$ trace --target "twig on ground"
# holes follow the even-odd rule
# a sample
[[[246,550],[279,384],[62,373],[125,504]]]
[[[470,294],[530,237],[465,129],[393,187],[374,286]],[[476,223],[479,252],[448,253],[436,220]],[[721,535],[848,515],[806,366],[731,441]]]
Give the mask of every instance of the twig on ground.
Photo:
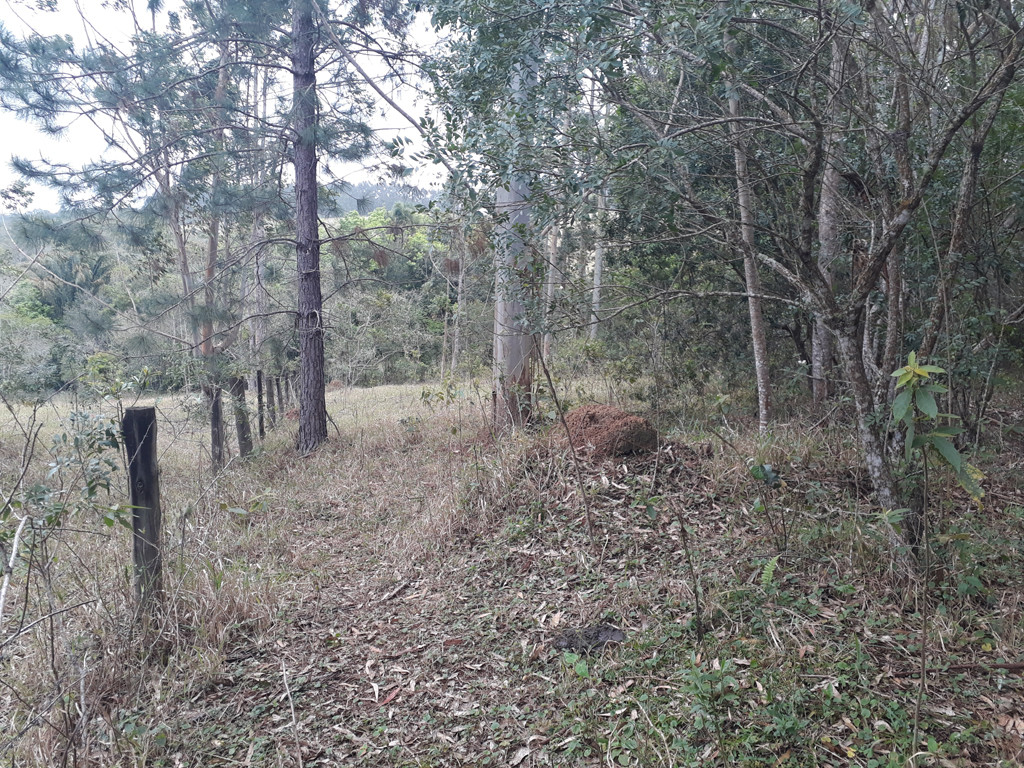
[[[299,728],[294,706],[293,698],[288,683],[285,661],[282,658],[282,676],[291,715],[291,723],[293,730],[297,751],[296,755],[298,762],[299,768],[303,768],[303,763],[301,751],[301,744],[299,738]]]
[[[412,582],[412,580],[405,580],[378,601],[382,603],[392,599],[409,586]]]

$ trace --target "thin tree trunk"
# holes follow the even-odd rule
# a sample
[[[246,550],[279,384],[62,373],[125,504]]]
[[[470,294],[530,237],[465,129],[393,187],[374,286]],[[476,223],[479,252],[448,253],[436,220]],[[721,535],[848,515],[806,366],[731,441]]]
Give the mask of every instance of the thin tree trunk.
[[[840,251],[839,209],[840,205],[840,159],[842,146],[838,139],[838,127],[830,124],[824,139],[824,163],[818,212],[818,234],[819,244],[818,265],[827,287],[831,289],[833,283],[832,266]],[[829,393],[829,371],[833,354],[832,336],[823,318],[815,314],[813,323],[811,357],[812,391],[813,402],[817,405],[824,403]],[[844,47],[837,38],[832,45],[832,58],[829,77],[832,88],[839,90],[842,77],[844,58]]]
[[[894,397],[896,380],[890,375],[898,366],[898,361],[902,353],[905,299],[899,248],[894,248],[888,257],[885,284],[885,292],[887,296],[886,325],[886,336],[880,364],[881,375],[876,383],[875,396],[875,403],[890,403]]]
[[[877,353],[878,347],[877,343],[878,325],[877,317],[880,311],[875,303],[869,302],[864,309],[864,319],[862,323],[863,329],[861,336],[862,350],[862,358],[866,375],[873,391],[878,383],[882,376],[877,364],[878,358]]]
[[[957,277],[966,241],[980,166],[980,162],[986,140],[1001,106],[1005,93],[1004,89],[991,104],[981,126],[974,133],[968,151],[968,155],[963,167],[956,205],[953,216],[949,241],[946,251],[945,275],[940,281],[940,288],[929,319],[925,325],[923,338],[920,347],[920,357],[923,361],[933,354],[944,322],[946,309],[951,299],[952,289]]]
[[[233,400],[233,407],[238,445],[240,458],[244,458],[252,453],[253,447],[251,428],[245,396],[246,382],[244,377],[236,376],[230,380],[229,387]]]
[[[274,384],[276,389],[279,412],[283,419],[286,409],[286,403],[283,392],[281,380],[284,374],[274,377]]]
[[[249,248],[253,256],[252,289],[250,293],[253,303],[253,310],[248,320],[250,336],[250,356],[257,373],[261,373],[264,366],[263,355],[267,332],[268,294],[265,283],[266,278],[265,261],[265,232],[262,215],[258,215],[253,222],[249,238]],[[256,383],[258,390],[260,381]]]
[[[464,235],[460,230],[458,235],[459,251],[459,266],[458,271],[455,314],[453,320],[453,337],[451,363],[451,371],[453,378],[457,375],[461,359],[462,345],[462,320],[464,312],[464,287],[466,264],[468,253]]]
[[[550,359],[553,346],[553,333],[551,328],[552,314],[556,292],[560,282],[560,270],[558,246],[559,242],[559,229],[557,224],[551,224],[549,228],[546,241],[547,261],[547,267],[543,310],[545,330],[542,343],[542,353],[545,360]]]
[[[218,214],[214,212],[210,215],[206,259],[203,275],[203,312],[200,328],[200,352],[210,379],[208,397],[211,403],[211,453],[214,473],[219,472],[224,467],[224,428],[221,401],[220,373],[217,358],[220,349],[214,343],[214,321],[216,305],[215,284],[219,255],[220,221]],[[219,110],[223,104],[226,95],[228,67],[228,48],[225,42],[221,47],[221,64],[214,96],[214,107]],[[214,169],[210,183],[209,194],[213,205],[219,192],[221,177],[219,166],[220,158],[214,158]],[[216,118],[218,126],[215,132],[215,144],[222,149],[224,129],[220,124],[222,117],[218,114]]]
[[[314,43],[313,0],[293,0],[293,103],[292,126],[294,141],[294,161],[296,204],[296,253],[298,277],[298,311],[297,324],[300,352],[300,380],[299,425],[297,447],[302,452],[312,451],[327,439],[323,311],[321,287],[317,175],[317,105]]]
[[[738,97],[729,98],[729,114],[733,119],[728,126],[732,140],[735,165],[738,204],[740,216],[740,238],[742,247],[757,391],[759,410],[759,428],[762,433],[767,430],[771,420],[772,398],[767,346],[767,338],[763,315],[760,280],[755,259],[756,248],[754,222],[753,196],[749,178],[746,151],[737,120],[740,114]],[[726,39],[727,52],[734,46],[728,33]]]
[[[598,191],[597,198],[597,218],[595,230],[594,266],[593,277],[593,284],[591,300],[591,322],[589,330],[589,341],[596,341],[598,333],[598,326],[600,321],[601,295],[605,254],[605,248],[603,228],[604,224],[604,212],[607,205],[603,188]]]
[[[443,321],[442,354],[440,365],[440,374],[442,379],[444,378],[448,359],[449,319],[449,312],[445,310],[443,316]],[[446,285],[446,299],[451,286]]]

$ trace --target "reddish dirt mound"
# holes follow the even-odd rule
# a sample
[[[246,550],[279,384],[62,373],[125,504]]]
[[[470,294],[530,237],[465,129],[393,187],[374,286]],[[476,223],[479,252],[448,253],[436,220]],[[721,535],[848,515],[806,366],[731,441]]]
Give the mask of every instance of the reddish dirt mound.
[[[646,419],[626,413],[610,405],[590,404],[570,411],[565,418],[573,445],[578,449],[590,449],[593,456],[600,458],[653,451],[657,446],[657,432]]]

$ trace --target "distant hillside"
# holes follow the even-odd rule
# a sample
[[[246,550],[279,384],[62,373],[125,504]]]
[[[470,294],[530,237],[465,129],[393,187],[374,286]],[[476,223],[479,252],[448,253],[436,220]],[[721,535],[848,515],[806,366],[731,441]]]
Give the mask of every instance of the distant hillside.
[[[335,187],[330,189],[331,196],[321,200],[321,213],[328,215],[339,215],[357,210],[367,212],[382,207],[391,209],[398,203],[409,205],[426,205],[436,197],[437,192],[410,185],[376,183],[365,181],[352,185],[348,185],[343,188]]]

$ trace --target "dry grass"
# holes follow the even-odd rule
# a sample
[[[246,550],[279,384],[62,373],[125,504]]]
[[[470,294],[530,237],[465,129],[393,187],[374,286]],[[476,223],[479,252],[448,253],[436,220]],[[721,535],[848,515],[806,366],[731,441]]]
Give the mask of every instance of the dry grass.
[[[127,498],[123,472],[112,473],[110,493],[101,492],[95,504],[74,504],[61,526],[48,531],[43,525],[24,537],[27,554],[12,575],[11,597],[4,617],[0,709],[4,714],[0,751],[37,764],[105,764],[131,754],[134,761],[163,740],[159,728],[135,726],[135,717],[152,708],[154,691],[168,697],[201,689],[220,672],[228,649],[240,642],[256,642],[267,628],[291,612],[295,597],[317,591],[315,567],[333,557],[339,519],[349,541],[361,537],[366,555],[377,563],[408,561],[442,549],[460,524],[461,471],[474,454],[469,445],[480,432],[474,408],[465,401],[433,411],[422,403],[422,387],[383,387],[372,390],[336,390],[329,393],[329,412],[338,431],[325,449],[309,457],[298,457],[291,445],[294,422],[286,421],[270,435],[259,454],[244,463],[233,459],[219,478],[210,476],[205,425],[175,397],[146,398],[126,405],[156,405],[158,413],[166,598],[163,612],[149,623],[136,624],[131,580],[129,531],[100,523],[102,509]],[[17,405],[0,420],[0,475],[5,493],[19,477],[26,432],[36,436],[24,487],[46,481],[53,437],[73,430],[68,414],[86,407],[97,416],[116,418],[117,405],[68,401],[46,403],[34,416],[30,405]],[[60,496],[73,500],[83,476],[72,469],[49,481],[60,485]]]
[[[134,621],[127,530],[105,527],[94,512],[78,512],[63,529],[33,542],[31,568],[14,572],[17,600],[4,617],[0,638],[10,638],[20,624],[45,619],[0,648],[0,754],[18,765],[454,765],[501,764],[538,765],[831,764],[882,765],[907,744],[906,722],[893,714],[913,698],[914,599],[890,572],[850,434],[792,424],[763,437],[721,426],[669,434],[656,456],[584,464],[583,479],[599,527],[595,542],[588,539],[573,462],[557,441],[529,432],[495,442],[483,425],[484,399],[470,387],[423,400],[421,386],[330,391],[331,443],[311,456],[298,456],[292,446],[294,422],[285,422],[247,462],[232,461],[219,478],[209,476],[204,427],[173,398],[158,398],[167,594],[163,612],[150,623]],[[933,712],[929,731],[939,737],[970,722],[985,723],[954,764],[991,764],[1015,744],[997,718],[1022,708],[1018,682],[1002,677],[999,692],[967,682],[933,681]],[[1013,654],[1022,621],[1012,586],[991,580],[990,605],[954,595],[935,624],[933,642],[966,663]],[[550,649],[558,630],[605,620],[617,622],[631,639],[620,651],[580,662]],[[772,463],[786,484],[769,490],[750,478],[751,463]],[[21,454],[2,439],[0,473],[6,488]],[[889,724],[869,740],[844,724],[864,717]],[[49,409],[44,434],[59,434],[68,403]],[[966,567],[949,559],[946,584],[962,582]],[[840,686],[847,698],[822,698],[820,681]],[[1024,505],[1019,489],[1004,489],[1010,504]],[[991,520],[976,520],[980,536],[992,535]],[[1011,539],[1023,523],[1010,521],[1000,530]],[[46,479],[42,452],[31,479]],[[123,498],[123,480],[117,479],[109,500]],[[707,634],[701,641],[694,632],[699,617]],[[700,726],[685,713],[707,712]],[[993,707],[974,705],[987,692]]]

